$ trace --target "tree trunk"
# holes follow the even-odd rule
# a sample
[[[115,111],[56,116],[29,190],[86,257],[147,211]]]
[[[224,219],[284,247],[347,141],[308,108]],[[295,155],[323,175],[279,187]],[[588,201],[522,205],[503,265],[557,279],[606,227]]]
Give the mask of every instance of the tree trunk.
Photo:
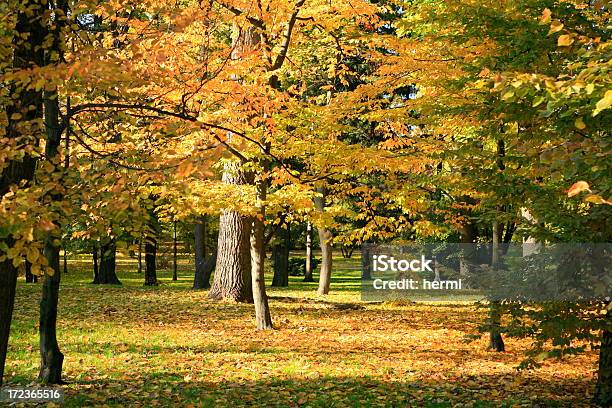
[[[156,286],[160,284],[157,278],[156,260],[157,252],[158,236],[160,231],[160,227],[157,215],[154,208],[149,211],[149,224],[145,234],[145,279],[144,286]],[[153,194],[150,198],[154,203],[157,198],[158,197]]]
[[[145,286],[157,286],[159,283],[157,279],[156,270],[156,262],[157,240],[156,236],[150,233],[145,242]]]
[[[96,242],[93,247],[92,255],[93,261],[93,266],[94,278],[92,283],[96,284],[97,283],[99,282],[99,267],[98,258],[99,252],[98,245]]]
[[[59,294],[59,290],[61,275],[59,261],[59,248],[53,245],[53,238],[50,234],[45,241],[45,256],[54,272],[52,276],[46,275],[44,280],[40,305],[39,333],[40,337],[39,342],[41,361],[39,375],[39,380],[44,383],[49,384],[61,384],[62,365],[64,357],[59,348],[57,340],[56,328]]]
[[[209,293],[209,299],[227,299],[239,302],[253,302],[251,279],[250,234],[252,221],[250,217],[243,216],[236,211],[226,210],[220,215],[217,260],[212,288]],[[223,179],[224,183],[239,185],[250,184],[252,177],[244,172],[237,162],[227,164],[224,170]]]
[[[290,234],[289,225],[287,225],[287,229],[281,229],[281,238],[282,242],[279,244],[274,246],[272,253],[274,273],[272,284],[273,287],[287,287],[289,284],[289,269],[290,239]]]
[[[331,244],[332,232],[321,226],[318,230],[318,232],[321,250],[321,262],[319,284],[317,293],[320,295],[325,295],[329,293],[332,269],[332,259],[333,253]],[[325,204],[325,188],[317,188],[317,192],[321,194],[321,197],[316,197],[314,201],[317,211],[324,212]]]
[[[17,70],[44,65],[44,50],[42,45],[45,35],[44,21],[41,17],[46,10],[46,5],[40,0],[21,1],[17,14],[13,44],[14,49],[12,66]],[[35,121],[43,117],[42,100],[42,92],[31,89],[23,89],[17,84],[12,84],[8,86],[10,103],[5,108],[8,122],[4,137],[11,139],[16,139],[28,135],[38,135],[38,126]],[[3,376],[13,309],[18,270],[10,258],[0,262],[0,386],[3,381]],[[0,199],[8,192],[11,185],[25,180],[32,181],[37,159],[26,152],[21,160],[10,160],[0,172]],[[9,248],[13,246],[13,241],[10,237],[2,240]],[[5,251],[0,251],[0,256],[6,256]],[[20,119],[14,119],[16,115],[20,115]],[[23,12],[28,9],[28,13]]]
[[[142,266],[142,233],[139,239],[138,256],[138,274],[142,274],[143,269]]]
[[[216,248],[212,254],[208,256],[200,268],[202,270],[195,277],[193,287],[193,289],[210,289],[210,278],[212,273],[215,269],[217,260],[217,253]]]
[[[48,384],[62,384],[61,376],[62,372],[63,355],[60,350],[57,342],[56,327],[58,308],[59,290],[61,275],[59,255],[59,246],[55,244],[61,235],[61,226],[56,223],[56,228],[48,232],[45,240],[44,253],[53,272],[51,276],[45,276],[40,304],[40,315],[39,326],[41,363],[39,375],[39,381]],[[46,135],[47,136],[45,150],[46,157],[53,165],[53,173],[58,172],[61,168],[60,158],[58,152],[61,141],[62,128],[60,124],[59,104],[57,88],[52,90],[44,92],[44,104]],[[54,43],[52,49],[60,53],[59,37],[62,20],[56,24],[54,34]],[[59,201],[63,198],[60,193],[51,190],[50,195],[53,201]],[[66,8],[66,2],[59,5],[64,11]]]
[[[33,274],[31,271],[32,264],[28,261],[26,259],[25,264],[25,275],[26,283],[37,283],[38,281],[38,276]]]
[[[96,284],[113,284],[120,285],[121,283],[116,274],[116,244],[114,239],[113,239],[101,246],[101,258],[97,278],[93,283]]]
[[[2,383],[7,352],[10,329],[14,304],[18,269],[13,265],[12,260],[7,259],[4,261],[0,262],[0,386]]]
[[[253,297],[256,317],[256,327],[260,330],[271,329],[273,328],[265,285],[265,271],[264,267],[265,257],[265,251],[264,238],[265,230],[264,225],[265,215],[266,181],[259,178],[256,182],[257,202],[258,210],[257,214],[252,221],[252,227],[250,233],[251,276]]]
[[[68,273],[68,263],[67,256],[67,252],[64,248],[63,255],[63,273],[66,274]]]
[[[177,247],[178,249],[177,240],[177,223],[178,222],[174,221],[173,226],[173,275],[172,279],[173,281],[177,281],[178,277],[177,272]]]
[[[313,275],[313,268],[312,266],[313,262],[312,243],[312,226],[310,222],[307,222],[306,231],[306,258],[305,273],[304,282],[314,282]]]
[[[210,278],[212,271],[207,274],[206,273],[205,265],[207,260],[207,220],[205,215],[198,217],[194,227],[195,247],[195,271],[193,289],[210,289]],[[216,250],[214,255],[215,259],[214,263],[216,263]]]
[[[363,245],[362,243],[362,280],[371,280],[371,269],[370,250],[369,245],[364,243]]]
[[[601,339],[601,344],[599,356],[599,363],[597,380],[594,398],[594,402],[602,406],[607,407],[612,406],[612,330],[610,329],[612,326],[612,310],[609,305],[606,316],[606,321],[608,325],[606,329],[602,330]]]
[[[505,347],[501,332],[501,305],[498,301],[492,300],[490,304],[489,319],[490,331],[489,348],[498,352],[502,352],[505,351]],[[499,226],[497,221],[494,221],[492,227],[493,230],[491,268],[497,268],[500,261],[499,257],[500,253],[499,245],[500,241]]]

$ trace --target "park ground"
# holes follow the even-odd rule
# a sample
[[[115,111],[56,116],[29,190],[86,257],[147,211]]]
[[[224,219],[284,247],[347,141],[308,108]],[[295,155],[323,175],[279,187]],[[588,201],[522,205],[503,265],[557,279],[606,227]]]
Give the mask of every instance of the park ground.
[[[251,406],[274,407],[566,407],[588,406],[595,382],[596,353],[592,351],[572,359],[547,361],[539,370],[516,371],[528,341],[507,338],[505,354],[486,351],[486,338],[470,342],[464,339],[484,320],[484,312],[467,303],[447,304],[398,302],[366,303],[360,301],[359,262],[358,254],[349,260],[336,257],[331,294],[325,297],[316,296],[316,283],[303,283],[299,277],[292,277],[288,288],[269,288],[269,297],[276,330],[260,332],[254,330],[253,305],[209,301],[206,291],[191,291],[193,264],[183,259],[179,265],[179,280],[172,283],[170,270],[158,271],[160,287],[144,287],[133,258],[119,258],[119,276],[123,286],[93,286],[90,259],[83,257],[69,261],[70,272],[62,277],[58,334],[61,348],[65,355],[64,372],[66,397],[63,406],[156,407],[232,407]],[[7,365],[7,382],[12,385],[34,385],[38,368],[37,310],[40,288],[38,284],[27,284],[20,278]]]

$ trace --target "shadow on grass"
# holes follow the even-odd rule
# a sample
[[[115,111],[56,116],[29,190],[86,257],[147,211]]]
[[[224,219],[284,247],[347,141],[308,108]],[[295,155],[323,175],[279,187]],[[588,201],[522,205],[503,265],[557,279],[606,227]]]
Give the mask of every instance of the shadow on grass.
[[[168,372],[155,372],[129,380],[116,380],[99,378],[71,383],[66,388],[65,407],[98,406],[122,407],[139,406],[185,407],[190,406],[207,407],[436,407],[468,406],[473,407],[569,407],[590,406],[587,391],[592,385],[588,380],[546,379],[525,379],[521,385],[509,390],[504,386],[512,382],[512,376],[481,375],[442,381],[430,380],[382,381],[378,378],[358,377],[324,377],[306,378],[290,376],[285,378],[265,377],[259,380],[225,381],[221,378],[211,379],[206,377],[206,373],[187,373],[183,376]]]

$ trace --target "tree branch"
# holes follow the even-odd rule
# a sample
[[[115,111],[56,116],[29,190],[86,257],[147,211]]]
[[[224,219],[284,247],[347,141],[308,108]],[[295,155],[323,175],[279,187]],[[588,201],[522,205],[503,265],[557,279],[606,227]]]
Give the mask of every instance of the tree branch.
[[[280,51],[275,60],[274,64],[271,66],[269,71],[274,71],[281,68],[287,55],[288,50],[292,34],[298,14],[306,0],[299,0],[296,4],[294,12],[291,15],[289,20],[287,24],[287,29],[284,36],[284,40]]]

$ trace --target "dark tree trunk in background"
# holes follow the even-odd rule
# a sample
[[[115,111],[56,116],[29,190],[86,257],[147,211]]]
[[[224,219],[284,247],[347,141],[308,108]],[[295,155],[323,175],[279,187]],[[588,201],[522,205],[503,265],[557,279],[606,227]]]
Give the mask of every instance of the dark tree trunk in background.
[[[502,352],[505,351],[505,347],[501,332],[501,304],[497,301],[491,300],[490,305],[489,315],[490,335],[489,348],[498,352]],[[500,249],[499,246],[500,241],[499,226],[497,221],[494,221],[493,225],[492,254],[492,259],[491,264],[492,268],[497,268],[499,264]]]
[[[92,256],[93,260],[93,266],[94,278],[92,283],[98,283],[99,279],[99,261],[98,263],[99,257],[99,251],[97,243],[93,246]]]
[[[178,277],[177,270],[177,252],[178,248],[177,241],[177,223],[178,222],[174,221],[173,226],[173,275],[172,279],[173,281],[177,281]]]
[[[139,238],[138,257],[138,273],[141,274],[142,274],[143,269],[142,266],[142,234],[140,238]]]
[[[41,17],[48,7],[39,0],[23,0],[20,5],[14,30],[15,36],[13,42],[13,58],[12,67],[17,70],[44,65],[44,57],[42,44],[45,36],[45,22]],[[39,125],[34,121],[43,117],[42,100],[42,92],[31,89],[19,89],[20,85],[8,84],[8,92],[11,102],[5,106],[6,117],[8,122],[4,137],[14,139],[27,135],[34,135],[39,133]],[[2,384],[13,309],[18,270],[9,258],[0,263],[0,385]],[[10,160],[0,172],[0,199],[8,192],[11,185],[24,180],[28,181],[32,180],[36,164],[36,158],[26,153],[20,161]],[[10,237],[2,240],[9,248],[13,246],[13,241]],[[31,14],[23,13],[28,8]],[[13,119],[17,115],[21,115],[20,119]],[[0,256],[6,254],[0,250]]]
[[[332,238],[332,232],[322,226],[318,231],[321,250],[321,262],[319,284],[317,293],[320,295],[325,295],[329,293],[332,269],[332,257],[333,255],[331,242]],[[316,197],[314,201],[315,203],[315,208],[323,214],[325,206],[325,188],[317,188],[317,192],[323,196],[321,197]]]
[[[252,302],[253,298],[251,282],[251,261],[250,244],[251,218],[234,211],[224,210],[220,217],[216,268],[212,287],[209,293],[209,299],[227,299],[239,302]],[[223,179],[225,183],[238,185],[251,184],[253,178],[244,172],[237,163],[229,163],[224,170]]]
[[[362,279],[365,280],[370,280],[371,278],[371,265],[370,252],[370,248],[368,244],[363,244],[362,247],[362,260],[361,258],[362,266]]]
[[[205,264],[207,260],[207,220],[205,215],[198,217],[194,226],[195,250],[195,269],[193,289],[210,289],[210,280],[211,272],[206,275],[205,270]],[[216,265],[216,252],[214,255]]]
[[[289,273],[288,268],[288,258],[286,248],[284,244],[277,244],[272,247],[272,255],[273,269],[274,273],[272,282],[271,286],[276,287],[288,287],[288,277]]]
[[[601,339],[601,346],[599,356],[599,363],[596,387],[595,389],[594,402],[602,406],[607,407],[612,406],[612,323],[612,309],[609,305],[606,316],[606,321],[608,325],[607,329],[602,330]]]
[[[264,225],[265,215],[265,204],[267,190],[266,181],[258,177],[256,183],[257,205],[258,210],[256,215],[252,220],[252,224],[250,235],[251,272],[253,299],[255,308],[256,322],[256,326],[258,330],[264,330],[273,328],[269,306],[268,299],[266,292],[264,267],[265,259],[265,229]]]
[[[313,263],[312,240],[312,225],[308,221],[306,229],[306,258],[305,273],[304,282],[314,282],[313,275]]]
[[[160,230],[158,216],[153,208],[149,213],[149,224],[145,236],[145,279],[144,286],[157,286],[159,283],[157,277],[156,261],[157,253],[158,237]],[[151,199],[154,201],[158,198],[152,195]]]
[[[281,243],[273,247],[272,252],[274,274],[272,284],[273,287],[287,287],[289,284],[289,259],[291,243],[289,225],[287,225],[287,229],[281,228],[280,239],[281,237]]]
[[[101,246],[101,258],[98,270],[97,280],[94,280],[93,284],[115,284],[120,285],[121,283],[116,274],[116,244],[114,240],[110,240],[110,241]]]
[[[63,273],[66,274],[68,273],[68,263],[67,256],[67,252],[64,248],[63,255]]]
[[[25,264],[25,277],[26,283],[37,283],[38,281],[38,276],[33,274],[31,271],[32,264],[28,261],[26,259]]]
[[[217,260],[217,253],[216,248],[211,255],[207,257],[203,264],[201,265],[199,273],[195,275],[193,289],[210,289],[210,278],[212,274],[215,269]]]
[[[156,268],[157,242],[157,237],[152,233],[147,236],[145,243],[145,286],[155,286],[159,284],[157,279]]]

